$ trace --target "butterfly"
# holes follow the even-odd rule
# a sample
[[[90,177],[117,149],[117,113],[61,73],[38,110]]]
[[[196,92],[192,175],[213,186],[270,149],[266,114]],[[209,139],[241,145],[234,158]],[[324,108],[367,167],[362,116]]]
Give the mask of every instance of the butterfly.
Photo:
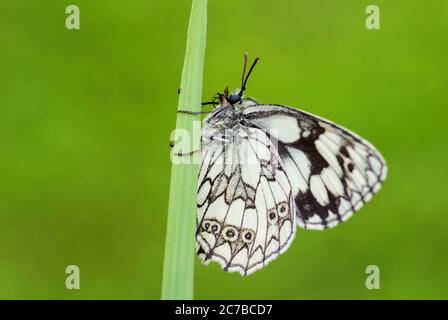
[[[205,264],[211,261],[218,262],[225,271],[248,275],[265,266],[287,250],[295,236],[297,226],[305,229],[320,230],[331,228],[348,219],[378,192],[386,177],[387,169],[384,158],[371,144],[356,134],[328,120],[288,106],[273,104],[260,104],[255,100],[244,96],[247,81],[259,58],[255,59],[246,75],[247,53],[244,58],[241,87],[230,93],[227,88],[213,97],[212,101],[201,103],[205,105],[212,104],[215,108],[211,111],[199,112],[179,111],[192,114],[211,113],[205,118],[201,136],[201,162],[198,176],[197,195],[196,239],[196,252]]]

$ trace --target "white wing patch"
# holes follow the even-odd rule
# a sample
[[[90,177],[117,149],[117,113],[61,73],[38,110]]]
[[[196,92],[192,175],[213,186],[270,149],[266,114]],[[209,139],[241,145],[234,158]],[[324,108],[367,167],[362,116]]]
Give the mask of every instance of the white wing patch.
[[[301,129],[296,125],[297,121],[289,116],[281,114],[277,114],[272,116],[268,118],[260,118],[259,120],[255,120],[256,123],[266,129],[269,133],[269,134],[277,139],[287,143],[289,142],[293,142],[300,138]]]
[[[239,126],[225,132],[223,141],[208,141],[202,152],[202,161],[198,183],[198,205],[196,238],[197,242],[197,252],[204,262],[216,261],[226,270],[247,275],[266,265],[287,249],[295,235],[295,220],[296,220],[294,199],[290,184],[277,150],[264,132],[258,129]],[[204,139],[210,136],[205,128],[202,135]],[[218,159],[225,159],[219,163]]]
[[[276,105],[252,105],[244,109],[245,117],[253,126],[268,133],[278,131],[278,133],[269,136],[277,148],[284,165],[285,171],[290,180],[293,193],[298,225],[304,228],[319,230],[332,227],[349,218],[353,213],[361,208],[380,188],[386,177],[387,169],[384,159],[378,151],[368,142],[351,132],[329,121],[293,108]]]

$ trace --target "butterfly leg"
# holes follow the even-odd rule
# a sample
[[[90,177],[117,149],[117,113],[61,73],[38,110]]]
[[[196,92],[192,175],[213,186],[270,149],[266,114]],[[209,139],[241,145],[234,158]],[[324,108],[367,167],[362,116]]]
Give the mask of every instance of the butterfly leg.
[[[188,152],[184,152],[186,153],[178,152],[174,154],[177,156],[183,157],[185,156],[189,156],[201,151],[201,149],[197,149],[199,150],[195,150]]]
[[[183,113],[193,115],[197,115],[204,114],[212,112],[212,110],[208,111],[198,111],[198,112],[186,110],[177,110],[177,113]]]
[[[174,155],[182,157],[186,156],[190,156],[196,153],[201,152],[201,150],[209,145],[209,143],[205,143],[203,142],[202,141],[201,146],[199,149],[187,152],[175,152]],[[173,141],[170,141],[170,147],[174,147],[174,145],[175,145]]]
[[[183,113],[193,115],[198,115],[203,114],[210,113],[214,110],[202,111],[197,111],[181,110],[176,111],[179,113]],[[213,105],[215,108],[215,102],[211,101],[207,102],[202,102],[201,105]]]

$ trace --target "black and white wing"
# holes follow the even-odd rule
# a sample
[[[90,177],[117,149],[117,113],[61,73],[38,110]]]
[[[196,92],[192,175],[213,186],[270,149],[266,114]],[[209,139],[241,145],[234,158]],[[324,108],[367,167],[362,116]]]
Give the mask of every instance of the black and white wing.
[[[346,220],[375,194],[380,188],[386,177],[387,169],[384,159],[381,155],[371,144],[355,134],[329,121],[293,108],[279,105],[256,105],[245,108],[244,116],[249,125],[264,131],[276,147],[284,165],[284,168],[291,183],[297,218],[297,223],[300,227],[319,230],[332,227]]]
[[[227,134],[205,129],[202,134],[203,140],[210,137],[202,151],[202,162],[198,178],[197,219],[197,252],[204,262],[217,261],[226,271],[237,272],[247,275],[266,265],[287,249],[295,235],[295,217],[294,200],[291,187],[277,151],[263,131],[253,128],[238,127],[230,130],[226,130]]]

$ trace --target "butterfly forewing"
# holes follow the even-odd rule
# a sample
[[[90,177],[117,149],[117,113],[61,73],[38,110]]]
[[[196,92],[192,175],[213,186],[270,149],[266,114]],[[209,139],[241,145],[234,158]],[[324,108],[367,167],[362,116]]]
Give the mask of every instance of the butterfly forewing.
[[[378,191],[386,176],[387,168],[384,160],[380,153],[369,143],[355,134],[329,121],[293,108],[279,105],[256,105],[245,108],[244,117],[246,125],[257,128],[265,132],[269,138],[276,146],[285,171],[291,183],[298,225],[304,228],[315,229],[323,229],[332,227],[347,219],[365,203]]]

